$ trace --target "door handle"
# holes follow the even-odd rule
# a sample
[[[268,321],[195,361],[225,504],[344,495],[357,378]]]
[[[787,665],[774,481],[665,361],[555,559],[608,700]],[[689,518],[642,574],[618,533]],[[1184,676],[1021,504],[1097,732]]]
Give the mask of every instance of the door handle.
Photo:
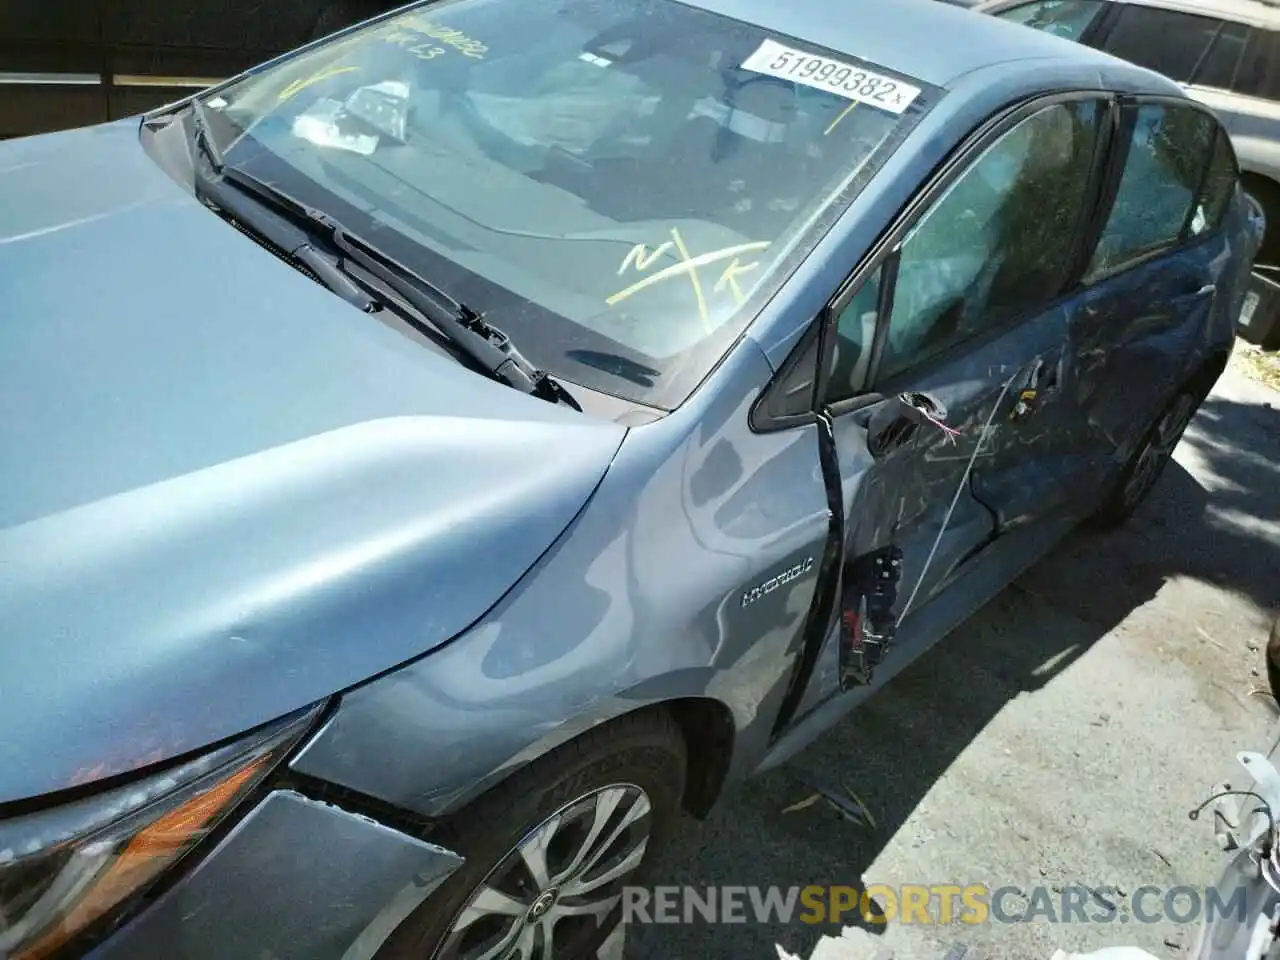
[[[1051,363],[1042,358],[1036,358],[1031,370],[1023,384],[1023,391],[1039,392],[1051,389],[1057,385],[1059,361]]]
[[[1034,361],[1031,369],[1015,397],[1010,419],[1017,420],[1030,416],[1037,410],[1043,395],[1058,386],[1061,358],[1050,364],[1042,357],[1037,357]]]
[[[1184,302],[1206,298],[1216,293],[1217,288],[1215,283],[1210,282],[1205,284],[1193,292],[1187,293],[1173,298],[1173,302]]]

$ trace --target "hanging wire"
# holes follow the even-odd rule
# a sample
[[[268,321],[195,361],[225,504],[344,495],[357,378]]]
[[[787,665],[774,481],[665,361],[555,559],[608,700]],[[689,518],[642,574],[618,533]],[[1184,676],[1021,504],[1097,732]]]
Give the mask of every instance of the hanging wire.
[[[1215,801],[1221,798],[1231,796],[1246,796],[1256,798],[1263,806],[1254,809],[1251,813],[1263,812],[1267,816],[1269,824],[1269,832],[1274,833],[1276,828],[1276,820],[1270,805],[1263,796],[1253,790],[1236,790],[1228,789],[1216,793],[1212,795],[1188,814],[1190,820],[1194,821],[1198,820],[1202,812]]]
[[[1012,375],[1004,384],[980,433],[974,450],[956,487],[950,504],[915,584],[900,615],[897,619],[897,625],[901,625],[909,612],[932,563],[961,495],[968,486],[971,472],[978,455],[984,448],[992,425],[1011,386],[1021,373],[1021,368]]]

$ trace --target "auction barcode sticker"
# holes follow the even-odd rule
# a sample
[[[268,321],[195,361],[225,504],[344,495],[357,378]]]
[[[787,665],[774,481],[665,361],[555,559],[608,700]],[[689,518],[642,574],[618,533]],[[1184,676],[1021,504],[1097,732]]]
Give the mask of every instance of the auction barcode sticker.
[[[902,114],[921,92],[919,88],[841,61],[788,47],[768,38],[742,65],[742,69],[799,83],[873,106],[898,115]]]

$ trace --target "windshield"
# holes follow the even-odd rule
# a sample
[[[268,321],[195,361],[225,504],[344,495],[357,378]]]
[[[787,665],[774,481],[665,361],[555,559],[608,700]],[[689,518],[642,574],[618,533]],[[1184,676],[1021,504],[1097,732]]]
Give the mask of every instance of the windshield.
[[[670,0],[448,0],[402,11],[237,79],[208,96],[209,125],[228,165],[237,166],[326,212],[475,309],[511,336],[531,361],[560,378],[642,403],[671,409],[698,384],[837,213],[905,135],[937,92],[905,76]]]

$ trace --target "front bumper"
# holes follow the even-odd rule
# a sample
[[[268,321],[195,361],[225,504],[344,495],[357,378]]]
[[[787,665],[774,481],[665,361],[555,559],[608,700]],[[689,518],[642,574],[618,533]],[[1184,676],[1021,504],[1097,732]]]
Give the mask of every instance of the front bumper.
[[[244,960],[269,957],[273,960],[367,960],[396,925],[463,862],[455,854],[344,810],[286,790],[272,792],[225,836],[215,849],[137,917],[88,954],[90,960]]]

